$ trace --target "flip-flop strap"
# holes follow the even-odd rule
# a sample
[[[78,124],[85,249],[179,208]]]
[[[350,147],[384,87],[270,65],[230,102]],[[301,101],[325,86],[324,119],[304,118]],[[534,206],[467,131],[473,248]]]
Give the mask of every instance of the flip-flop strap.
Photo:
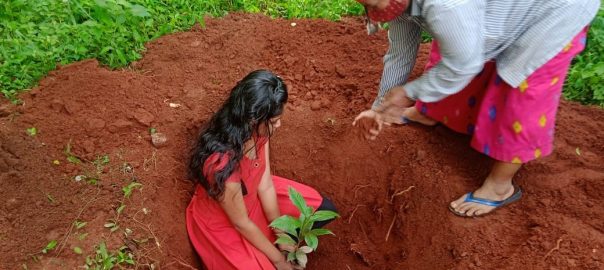
[[[473,196],[473,192],[469,192],[466,197],[464,201],[465,202],[471,202],[485,205],[494,207],[498,207],[505,203],[506,200],[496,201],[481,198],[477,198]]]

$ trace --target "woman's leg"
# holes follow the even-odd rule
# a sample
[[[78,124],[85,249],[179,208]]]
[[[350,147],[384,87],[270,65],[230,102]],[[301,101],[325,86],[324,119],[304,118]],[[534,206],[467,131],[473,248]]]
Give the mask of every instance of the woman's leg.
[[[481,101],[482,105],[476,121],[476,125],[471,144],[473,148],[497,161],[481,187],[473,193],[474,198],[498,201],[507,199],[514,194],[515,189],[512,185],[512,179],[523,163],[548,155],[552,152],[555,126],[555,119],[563,84],[572,59],[584,48],[587,28],[580,33],[556,56],[529,76],[518,88],[514,88],[503,81],[496,75],[487,87],[487,91]],[[488,213],[496,208],[488,203],[465,201],[469,194],[465,194],[450,204],[451,210],[463,216],[478,216]]]

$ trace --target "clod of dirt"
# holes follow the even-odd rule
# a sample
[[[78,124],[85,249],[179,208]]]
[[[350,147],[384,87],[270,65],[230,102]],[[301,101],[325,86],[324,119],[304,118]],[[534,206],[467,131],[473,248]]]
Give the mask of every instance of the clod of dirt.
[[[154,115],[142,108],[138,108],[134,114],[134,118],[140,123],[146,126],[150,126],[151,124],[155,119]]]
[[[123,119],[119,119],[113,123],[108,127],[109,131],[114,132],[124,132],[129,130],[132,126],[132,122]]]
[[[1,104],[0,107],[0,117],[4,117],[10,115],[12,111],[11,112],[10,104]]]
[[[167,137],[165,134],[161,133],[155,133],[151,135],[151,140],[153,145],[157,148],[159,148],[165,146],[167,142]]]
[[[103,129],[105,127],[106,123],[101,119],[94,119],[94,118],[88,120],[88,127],[87,131],[90,132],[98,131]]]
[[[321,107],[324,108],[329,108],[330,104],[331,106],[331,101],[329,99],[325,98],[321,99]]]
[[[320,110],[322,106],[321,101],[313,101],[310,106],[312,110],[317,111],[315,110]]]

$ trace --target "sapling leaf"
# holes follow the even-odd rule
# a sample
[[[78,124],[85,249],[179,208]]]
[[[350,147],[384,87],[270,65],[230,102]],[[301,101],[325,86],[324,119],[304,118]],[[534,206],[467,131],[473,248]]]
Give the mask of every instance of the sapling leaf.
[[[309,217],[312,213],[312,209],[307,206],[306,202],[301,194],[294,189],[294,188],[290,186],[289,189],[289,195],[290,199],[294,205],[298,208],[301,213]]]
[[[275,242],[275,244],[294,245],[298,244],[292,239],[293,238],[289,235],[284,233],[280,233],[276,235],[278,236],[278,238]]]
[[[296,229],[300,227],[300,221],[290,216],[285,215],[273,220],[269,226],[278,229],[282,230],[293,235],[297,235]]]
[[[300,250],[296,251],[295,255],[298,265],[299,265],[303,268],[305,268],[308,260],[306,253]]]
[[[316,211],[312,216],[311,219],[313,222],[318,221],[324,221],[336,218],[340,216],[335,212],[327,210],[318,210],[320,211]]]
[[[303,246],[298,249],[299,250],[307,254],[312,252],[314,250],[311,247],[307,246]]]
[[[293,261],[296,260],[296,253],[294,252],[290,252],[292,253],[288,253],[287,258],[288,263],[289,261]]]
[[[311,233],[305,235],[304,239],[307,245],[313,249],[314,250],[316,250],[319,241],[317,236]]]
[[[311,234],[318,236],[332,234],[330,235],[334,235],[335,234],[331,231],[327,229],[319,228],[318,228],[310,231]]]

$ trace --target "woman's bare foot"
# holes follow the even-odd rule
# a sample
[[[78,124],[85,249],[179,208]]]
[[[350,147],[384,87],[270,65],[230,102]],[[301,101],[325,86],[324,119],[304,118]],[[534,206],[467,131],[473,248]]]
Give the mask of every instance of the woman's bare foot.
[[[433,126],[437,124],[437,121],[427,116],[422,114],[418,111],[416,107],[410,107],[405,109],[403,113],[403,117],[405,118],[407,122],[415,122],[428,126]],[[403,123],[405,123],[404,120]]]
[[[508,163],[497,161],[493,166],[489,175],[480,188],[473,192],[472,196],[477,199],[485,199],[491,201],[503,201],[515,195],[513,200],[517,200],[522,196],[520,190],[516,191],[514,186],[512,182],[512,179],[520,168],[521,164]],[[467,217],[474,217],[484,215],[492,211],[498,207],[496,206],[474,201],[465,201],[468,195],[469,194],[465,194],[456,200],[450,203],[449,209],[457,215]],[[516,192],[521,194],[514,194]]]
[[[488,184],[485,180],[485,184],[472,193],[474,198],[484,199],[492,201],[502,201],[511,197],[514,193],[514,188],[510,180],[509,185],[496,185]],[[465,194],[456,200],[450,203],[450,208],[455,211],[459,215],[469,217],[474,217],[487,214],[495,209],[497,207],[474,202],[464,202],[468,194]]]

